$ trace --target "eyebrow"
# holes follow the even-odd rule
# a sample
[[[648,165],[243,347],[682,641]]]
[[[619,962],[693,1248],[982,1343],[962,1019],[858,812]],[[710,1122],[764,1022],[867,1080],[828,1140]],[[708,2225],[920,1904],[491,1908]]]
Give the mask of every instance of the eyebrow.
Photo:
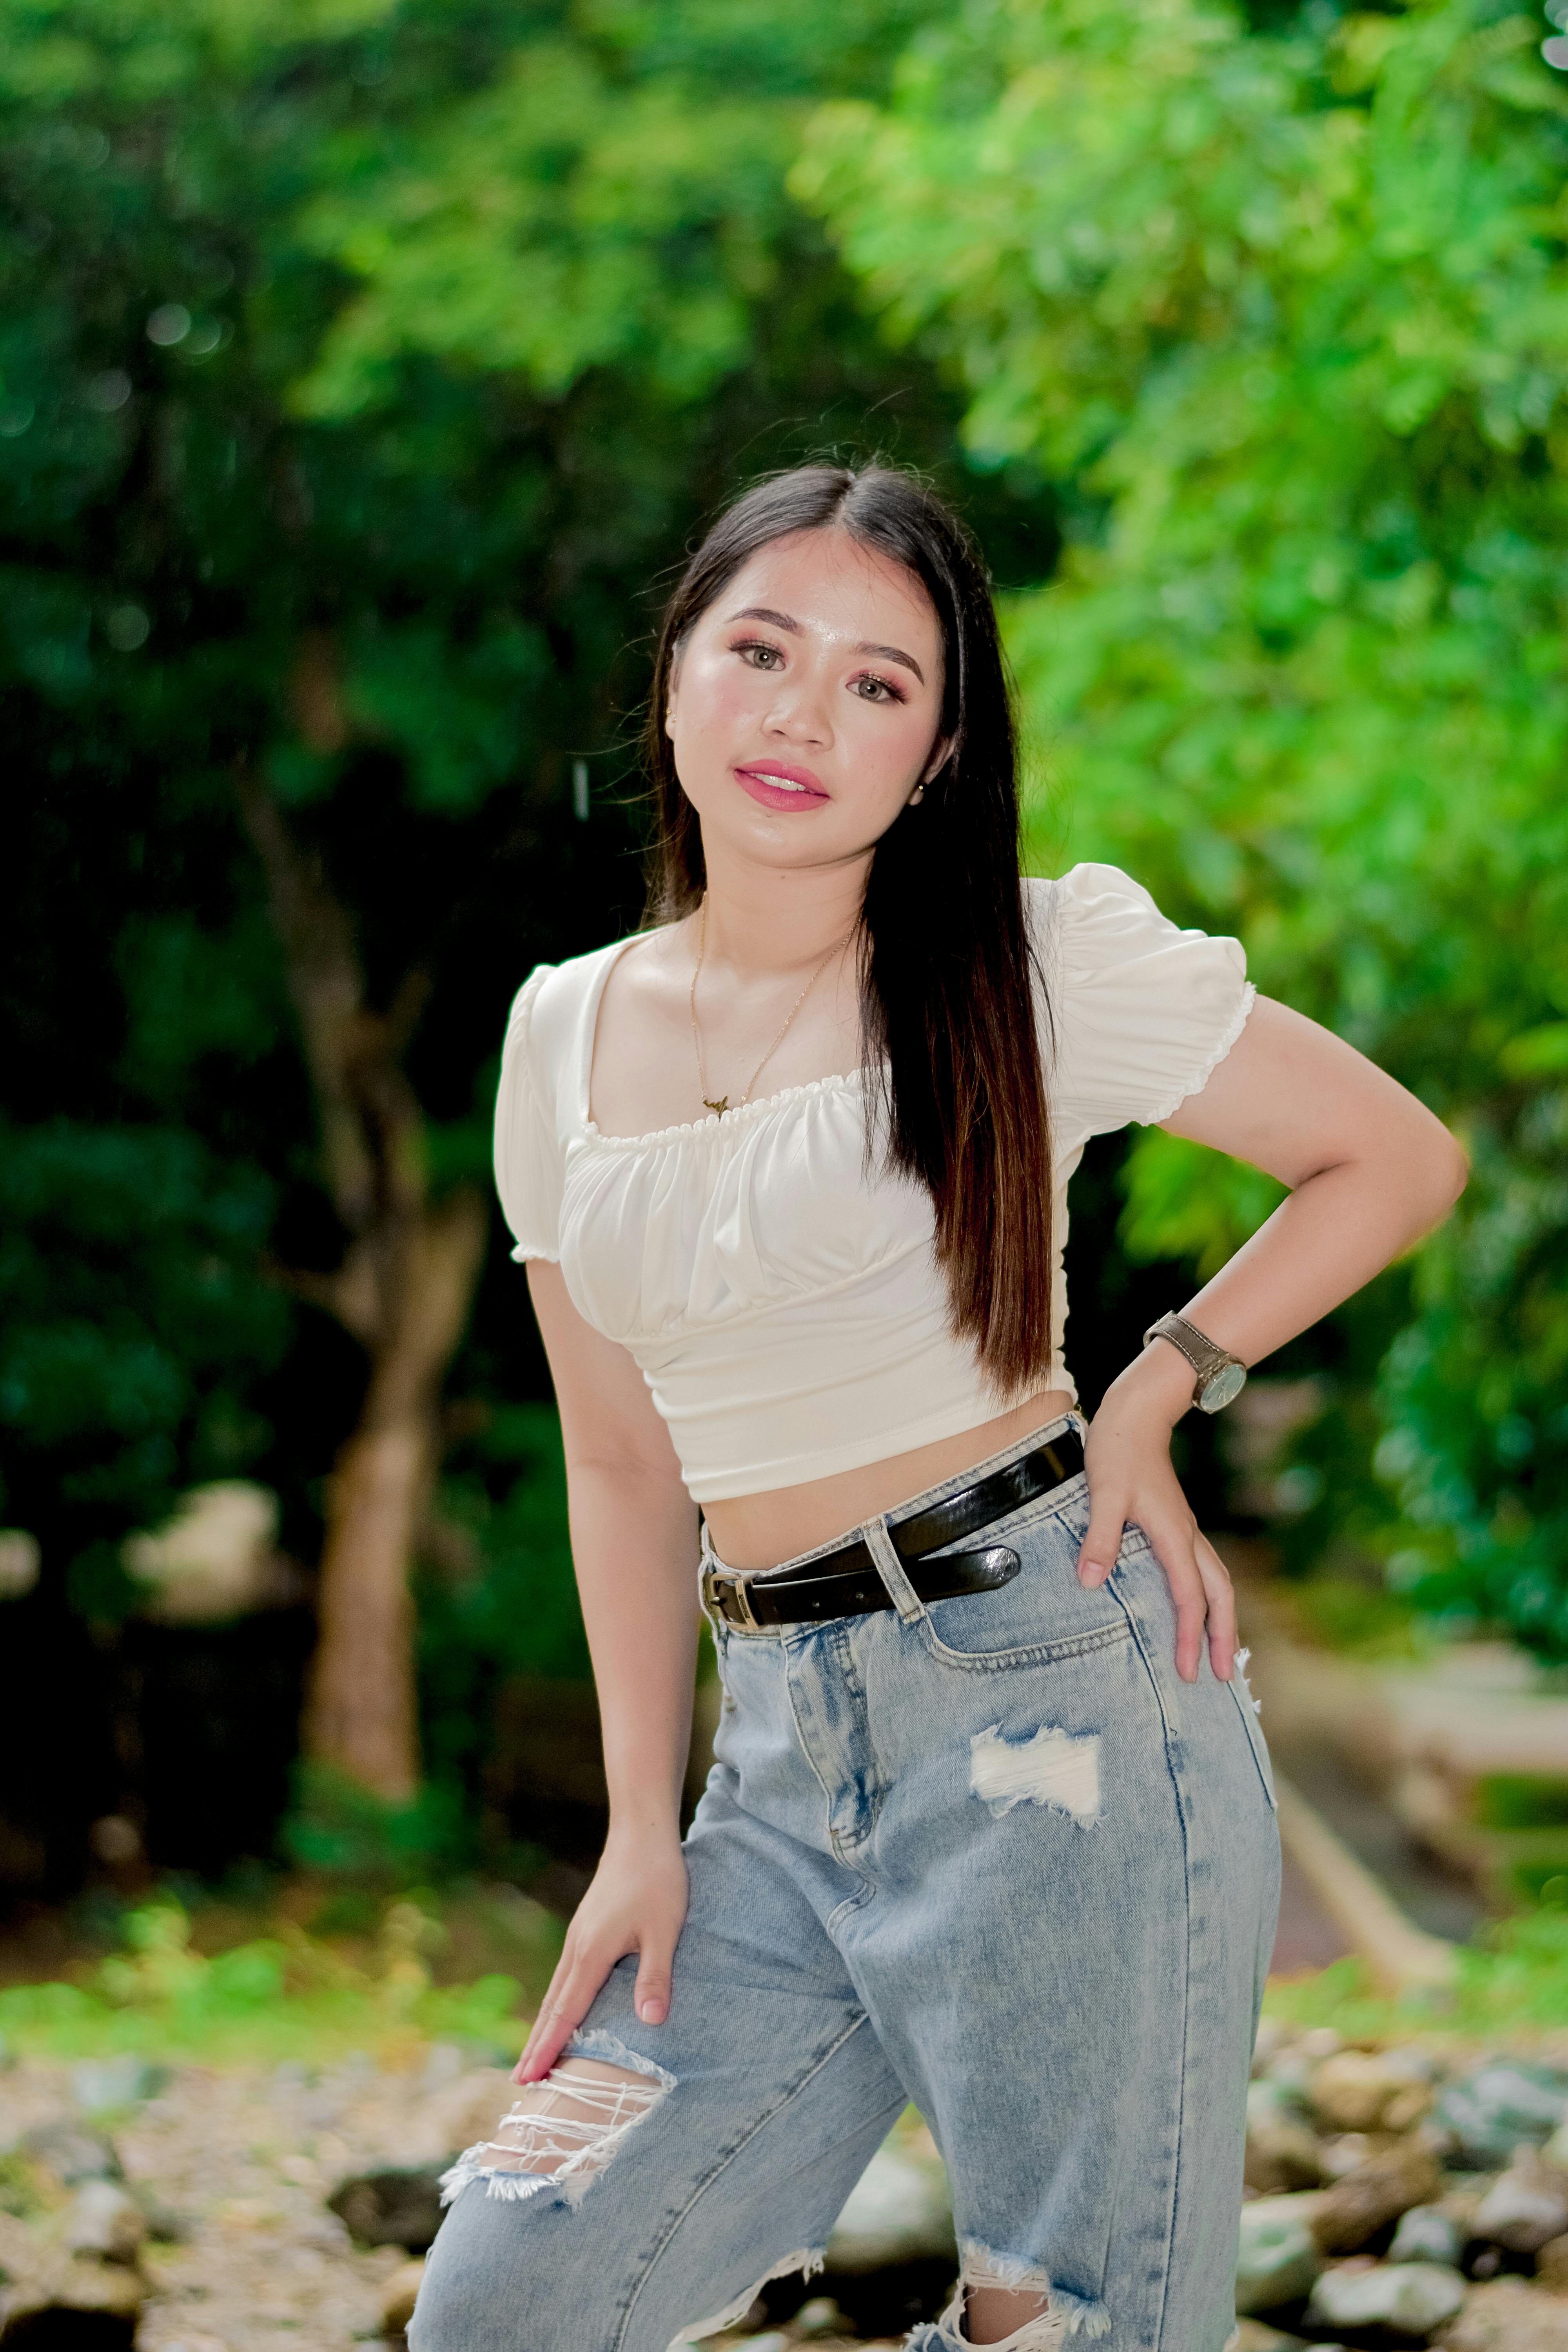
[[[745,619],[756,620],[773,626],[787,634],[800,635],[804,634],[802,625],[792,617],[771,608],[749,607],[729,616],[730,624]],[[910,654],[896,646],[863,642],[853,649],[858,654],[883,658],[906,667],[924,685],[924,675],[918,661]]]

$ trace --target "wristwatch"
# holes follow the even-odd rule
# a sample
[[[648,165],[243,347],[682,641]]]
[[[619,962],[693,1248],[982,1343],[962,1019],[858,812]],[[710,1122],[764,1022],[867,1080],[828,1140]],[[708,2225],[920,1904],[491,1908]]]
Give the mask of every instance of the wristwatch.
[[[1188,1320],[1176,1313],[1166,1313],[1144,1333],[1144,1346],[1156,1338],[1166,1339],[1189,1361],[1196,1377],[1193,1402],[1202,1411],[1212,1415],[1232,1402],[1246,1383],[1247,1368],[1235,1356],[1215,1343]]]

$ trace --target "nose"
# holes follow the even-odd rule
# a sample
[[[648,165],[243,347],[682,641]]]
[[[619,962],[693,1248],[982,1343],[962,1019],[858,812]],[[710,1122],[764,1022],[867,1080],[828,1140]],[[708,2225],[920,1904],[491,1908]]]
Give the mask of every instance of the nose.
[[[779,740],[822,747],[831,742],[832,733],[826,686],[798,668],[794,674],[781,678],[766,721],[767,732]]]

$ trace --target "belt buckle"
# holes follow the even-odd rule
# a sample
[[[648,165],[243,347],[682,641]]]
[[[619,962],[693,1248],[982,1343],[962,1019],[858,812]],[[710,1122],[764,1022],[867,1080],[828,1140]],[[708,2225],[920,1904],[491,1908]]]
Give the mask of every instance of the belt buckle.
[[[709,1569],[704,1571],[704,1583],[709,1602],[727,1623],[732,1622],[718,1594],[721,1584],[728,1588],[730,1597],[739,1614],[742,1630],[751,1633],[760,1633],[763,1629],[752,1612],[745,1581],[738,1571]]]

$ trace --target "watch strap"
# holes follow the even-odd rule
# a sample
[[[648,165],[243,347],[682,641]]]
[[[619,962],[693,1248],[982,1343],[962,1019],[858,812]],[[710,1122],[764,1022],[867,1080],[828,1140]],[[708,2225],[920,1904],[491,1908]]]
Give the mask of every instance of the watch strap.
[[[1216,1343],[1186,1318],[1172,1311],[1159,1318],[1144,1333],[1145,1347],[1156,1338],[1163,1338],[1175,1347],[1192,1367],[1197,1379],[1194,1395],[1198,1396],[1217,1373],[1227,1365],[1236,1365],[1245,1370],[1240,1360]]]

